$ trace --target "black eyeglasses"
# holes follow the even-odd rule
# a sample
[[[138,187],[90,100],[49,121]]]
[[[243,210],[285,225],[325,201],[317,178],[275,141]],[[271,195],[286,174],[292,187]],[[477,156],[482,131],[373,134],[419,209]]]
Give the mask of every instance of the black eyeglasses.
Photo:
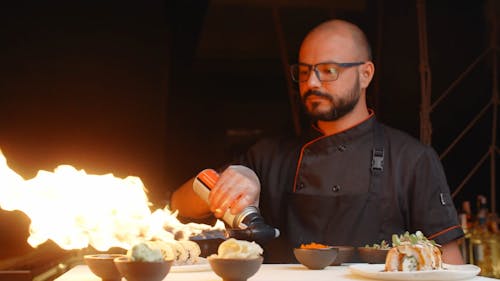
[[[290,66],[291,75],[294,82],[304,82],[308,80],[311,73],[311,69],[315,73],[317,78],[322,82],[329,82],[337,80],[339,76],[340,72],[342,68],[347,68],[364,64],[366,62],[350,62],[346,63],[328,62],[320,63],[313,65],[302,63],[294,64]]]

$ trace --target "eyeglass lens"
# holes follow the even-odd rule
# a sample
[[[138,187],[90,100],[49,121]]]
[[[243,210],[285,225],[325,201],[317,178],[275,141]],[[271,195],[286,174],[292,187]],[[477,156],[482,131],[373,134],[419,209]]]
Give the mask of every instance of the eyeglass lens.
[[[323,63],[312,66],[304,64],[300,64],[296,65],[292,68],[292,75],[294,80],[300,82],[304,82],[308,80],[312,69],[315,73],[315,74],[320,81],[333,81],[337,79],[339,71],[338,72],[338,67],[336,64],[328,63]]]

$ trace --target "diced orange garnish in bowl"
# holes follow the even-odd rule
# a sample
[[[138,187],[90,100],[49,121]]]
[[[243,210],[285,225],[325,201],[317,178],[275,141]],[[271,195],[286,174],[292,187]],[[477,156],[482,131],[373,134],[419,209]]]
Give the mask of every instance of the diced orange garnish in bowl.
[[[320,249],[331,248],[331,246],[326,245],[318,243],[312,242],[313,243],[305,244],[301,244],[300,248],[303,249]]]

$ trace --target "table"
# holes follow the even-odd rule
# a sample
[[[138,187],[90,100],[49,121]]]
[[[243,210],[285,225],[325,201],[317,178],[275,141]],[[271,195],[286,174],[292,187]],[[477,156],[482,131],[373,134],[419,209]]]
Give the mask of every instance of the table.
[[[291,281],[298,280],[302,281],[307,280],[314,281],[330,280],[343,281],[372,280],[351,273],[347,265],[337,266],[330,266],[322,270],[310,270],[299,264],[263,264],[260,269],[255,275],[248,279],[248,281]],[[191,272],[170,272],[163,281],[221,281],[222,279],[210,270],[205,271]],[[95,276],[86,265],[77,265],[59,277],[54,281],[101,281],[99,277]],[[480,276],[477,276],[470,280],[476,281],[499,280]]]

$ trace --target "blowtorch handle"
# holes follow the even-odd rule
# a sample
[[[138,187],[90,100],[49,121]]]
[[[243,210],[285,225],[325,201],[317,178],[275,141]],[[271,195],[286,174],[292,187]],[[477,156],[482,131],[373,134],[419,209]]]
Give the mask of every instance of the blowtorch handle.
[[[218,176],[217,172],[211,169],[206,169],[199,173],[195,178],[193,184],[193,189],[198,196],[202,199],[208,204],[208,197],[211,190],[215,185],[216,181],[217,181],[219,176]]]
[[[205,169],[198,174],[195,178],[193,184],[193,189],[198,196],[202,199],[208,204],[208,200],[209,194],[211,190],[214,186],[219,177],[218,173],[212,169]],[[244,228],[244,225],[239,225],[236,215],[231,214],[230,209],[227,209],[222,218],[222,220],[232,227]]]

